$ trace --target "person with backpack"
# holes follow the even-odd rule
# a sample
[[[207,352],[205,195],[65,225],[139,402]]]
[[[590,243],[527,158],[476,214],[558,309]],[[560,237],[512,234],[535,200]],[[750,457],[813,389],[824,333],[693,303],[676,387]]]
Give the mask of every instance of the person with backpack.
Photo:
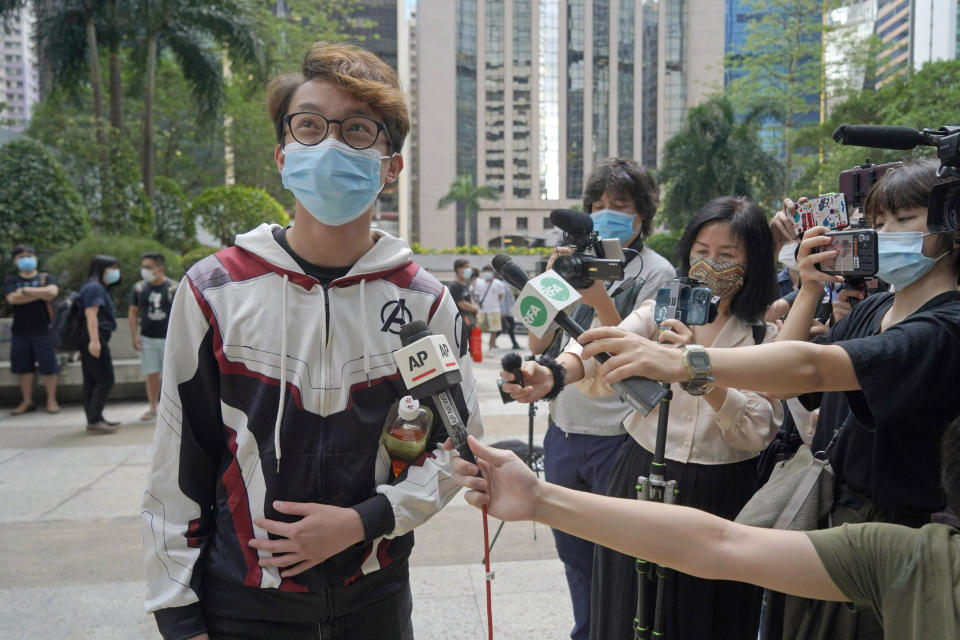
[[[151,421],[157,417],[157,406],[160,389],[164,348],[171,306],[178,283],[165,275],[165,256],[160,253],[146,253],[141,256],[141,280],[137,282],[131,290],[129,302],[128,315],[134,349],[139,351],[149,405],[149,410],[140,417],[141,421]]]
[[[53,315],[50,302],[58,295],[59,289],[56,281],[50,274],[38,271],[38,264],[35,250],[29,246],[20,244],[13,248],[12,257],[18,272],[5,278],[4,293],[7,302],[13,306],[13,322],[11,330],[11,372],[18,375],[22,396],[22,402],[12,411],[12,415],[19,415],[35,410],[33,391],[36,369],[39,369],[46,392],[46,409],[49,414],[61,411],[56,398],[59,367],[54,346],[50,340],[49,329]]]
[[[114,384],[114,369],[108,344],[112,333],[117,328],[115,308],[109,289],[120,282],[120,272],[118,260],[114,256],[100,254],[92,258],[87,280],[79,291],[79,298],[84,317],[84,338],[81,342],[81,360],[83,383],[83,402],[87,420],[87,431],[94,434],[109,434],[117,431],[120,422],[106,420],[102,412]]]
[[[697,353],[705,347],[748,347],[772,341],[778,333],[775,325],[761,322],[764,310],[777,297],[772,238],[763,209],[745,198],[726,196],[711,201],[691,218],[677,246],[681,274],[702,281],[719,300],[716,318],[705,325],[688,326],[674,318],[655,322],[655,300],[646,300],[616,327],[590,329],[616,331],[677,347],[677,353]],[[675,502],[732,520],[757,490],[756,467],[758,454],[771,442],[783,419],[782,403],[760,394],[705,380],[674,386],[666,437],[665,478],[679,483]],[[709,581],[678,572],[669,572],[664,595],[665,637],[683,640],[713,638],[755,640],[760,608],[760,590],[745,584]],[[597,545],[594,556],[590,622],[592,639],[632,637],[637,603],[637,571],[634,557]],[[638,475],[650,475],[657,434],[659,406],[645,416],[635,411],[623,423],[629,436],[611,467],[606,496],[636,499]],[[573,340],[557,359],[566,369],[567,385],[582,380],[577,389],[588,396],[609,396],[612,392],[598,375],[595,360],[580,360],[581,344]],[[522,368],[524,388],[512,383],[513,375],[502,371],[503,390],[519,401],[531,402],[555,390],[553,370],[535,362],[526,362]]]

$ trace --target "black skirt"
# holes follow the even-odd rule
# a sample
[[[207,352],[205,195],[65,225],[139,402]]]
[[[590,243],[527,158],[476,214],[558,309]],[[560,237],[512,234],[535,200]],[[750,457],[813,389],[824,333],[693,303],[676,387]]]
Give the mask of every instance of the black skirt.
[[[664,601],[665,635],[671,640],[754,640],[757,636],[761,595],[761,589],[743,583],[704,580],[669,570]],[[732,520],[757,489],[756,458],[738,463],[711,465],[666,461],[666,479],[678,482],[678,504],[693,507]],[[637,576],[635,559],[598,545],[595,549],[591,598],[591,640],[617,640],[633,638],[633,626],[637,611]],[[648,476],[653,456],[630,437],[623,445],[611,471],[607,492],[608,496],[636,498],[637,476]],[[648,582],[648,624],[653,625],[655,582]],[[638,532],[638,535],[655,535],[655,532]]]

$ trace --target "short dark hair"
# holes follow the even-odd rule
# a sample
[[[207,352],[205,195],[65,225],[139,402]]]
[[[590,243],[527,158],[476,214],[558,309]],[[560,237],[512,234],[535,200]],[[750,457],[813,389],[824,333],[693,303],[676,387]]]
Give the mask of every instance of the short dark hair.
[[[19,244],[15,246],[14,245],[11,256],[13,258],[23,253],[28,253],[32,255],[36,256],[36,252],[33,247],[28,245],[23,244]]]
[[[948,508],[955,514],[960,514],[960,416],[957,416],[953,421],[949,423],[942,437],[941,446],[941,479],[946,496]]]
[[[620,158],[612,158],[596,164],[587,179],[583,195],[583,211],[591,214],[594,202],[599,201],[605,192],[624,197],[629,197],[634,203],[636,211],[641,219],[641,236],[646,238],[652,230],[652,222],[658,206],[658,189],[655,179],[646,169],[633,160]]]
[[[454,265],[454,271],[461,269],[461,268],[469,265],[469,260],[462,258],[455,260]]]
[[[160,266],[165,266],[166,262],[165,257],[162,253],[154,252],[147,252],[140,255],[140,260],[149,259],[154,261],[154,263]]]
[[[117,258],[111,255],[103,254],[98,254],[92,259],[88,274],[88,280],[102,281],[103,274],[107,268],[119,266]]]
[[[936,185],[947,180],[937,176],[938,162],[931,158],[923,158],[904,162],[902,166],[890,169],[870,188],[864,200],[864,214],[869,224],[874,225],[877,214],[889,214],[901,209],[920,208],[928,209],[930,193]],[[960,275],[960,252],[955,251],[951,234],[939,235],[941,252],[954,251],[954,272]]]
[[[690,267],[690,252],[702,226],[714,222],[728,222],[732,235],[740,240],[746,252],[747,260],[743,285],[731,301],[730,310],[732,314],[751,324],[758,322],[767,308],[777,297],[777,285],[773,251],[773,241],[767,218],[759,205],[743,197],[725,196],[711,201],[698,211],[686,227],[677,247],[677,257],[681,260],[680,274],[687,275]]]

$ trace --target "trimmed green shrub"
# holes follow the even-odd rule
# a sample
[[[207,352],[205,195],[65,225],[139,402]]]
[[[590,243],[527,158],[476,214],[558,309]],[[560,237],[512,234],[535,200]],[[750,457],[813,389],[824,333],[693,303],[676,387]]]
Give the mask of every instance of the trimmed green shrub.
[[[68,180],[60,164],[43,146],[29,139],[18,139],[0,146],[0,241],[7,252],[17,243],[31,244],[44,256],[75,243],[85,236],[89,229],[88,215],[80,196]]]
[[[682,231],[668,231],[661,233],[656,233],[649,236],[645,241],[645,245],[668,260],[677,267],[680,263],[676,253],[677,246],[682,235]]]
[[[181,260],[181,265],[185,273],[192,266],[204,258],[218,251],[218,249],[213,247],[203,246],[201,245],[190,250],[182,255]]]
[[[121,275],[121,283],[110,289],[119,316],[125,316],[128,307],[129,293],[133,285],[139,280],[140,258],[143,253],[152,252],[162,253],[166,260],[166,275],[178,281],[184,273],[179,252],[152,239],[132,236],[121,236],[92,233],[77,244],[56,254],[49,261],[47,269],[58,278],[62,290],[76,290],[86,281],[91,259],[98,254],[112,255],[119,260]]]
[[[226,246],[232,246],[236,235],[249,231],[262,223],[277,223],[285,225],[289,223],[289,217],[278,202],[263,189],[241,186],[222,186],[205,189],[193,202],[194,211],[204,227]]]

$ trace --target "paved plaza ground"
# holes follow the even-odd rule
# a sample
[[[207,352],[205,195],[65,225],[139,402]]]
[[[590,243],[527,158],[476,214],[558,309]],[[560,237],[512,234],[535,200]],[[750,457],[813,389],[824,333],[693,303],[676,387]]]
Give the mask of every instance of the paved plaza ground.
[[[144,615],[140,516],[140,502],[146,476],[153,425],[136,421],[146,408],[146,403],[111,403],[104,413],[125,424],[116,435],[88,436],[81,406],[66,406],[57,416],[39,412],[9,417],[9,409],[0,413],[0,631],[2,638],[79,640],[159,638],[152,616]],[[480,640],[487,637],[481,515],[458,495],[442,512],[416,531],[416,546],[411,559],[414,626],[417,640]],[[549,528],[529,523],[507,523],[492,552],[494,637],[500,640],[558,639],[567,638],[573,619],[566,584]],[[527,441],[527,405],[502,404],[495,386],[499,359],[506,350],[497,350],[475,366],[487,442],[514,438]],[[535,423],[535,442],[539,445],[546,427],[546,406],[541,404]],[[499,523],[491,519],[491,536]]]

